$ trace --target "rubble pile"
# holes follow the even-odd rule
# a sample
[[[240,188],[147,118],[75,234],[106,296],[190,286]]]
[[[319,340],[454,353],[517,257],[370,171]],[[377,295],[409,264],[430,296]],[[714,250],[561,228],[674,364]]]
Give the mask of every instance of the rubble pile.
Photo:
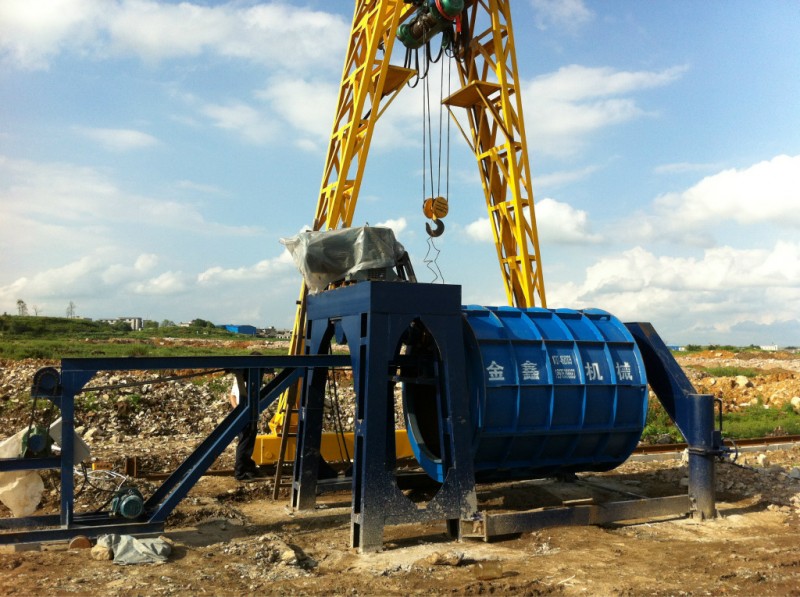
[[[228,394],[233,376],[222,372],[166,381],[168,377],[191,373],[186,371],[152,372],[101,372],[87,384],[86,390],[76,397],[76,430],[89,445],[95,458],[121,464],[114,459],[136,456],[139,472],[164,472],[173,470],[214,428],[229,412]],[[716,352],[679,355],[678,360],[699,392],[710,393],[722,398],[725,410],[731,412],[756,404],[778,409],[790,403],[800,413],[800,358],[794,355],[779,353],[728,353]],[[35,372],[42,367],[59,365],[55,362],[30,359],[20,361],[0,360],[0,418],[7,436],[29,425],[31,418],[30,386]],[[355,396],[351,371],[336,371],[334,383],[329,381],[325,399],[324,427],[326,431],[352,431],[354,426]],[[704,367],[748,368],[757,372],[755,376],[711,376]],[[395,386],[395,427],[404,427],[401,384]],[[215,464],[216,468],[231,468],[233,460],[233,447],[229,447]],[[261,417],[261,431],[267,433],[272,411]],[[241,347],[249,351],[266,348],[252,343]],[[37,409],[48,409],[46,401],[37,401]]]
[[[792,405],[796,412],[800,413],[800,357],[786,353],[776,353],[767,358],[754,355],[759,353],[733,353],[715,352],[710,354],[704,353],[676,357],[698,392],[710,394],[723,400],[723,408],[725,412],[735,412],[754,405],[762,405],[766,408],[781,408],[788,404]],[[706,367],[756,370],[757,374],[751,377],[742,375],[714,376],[704,371]]]

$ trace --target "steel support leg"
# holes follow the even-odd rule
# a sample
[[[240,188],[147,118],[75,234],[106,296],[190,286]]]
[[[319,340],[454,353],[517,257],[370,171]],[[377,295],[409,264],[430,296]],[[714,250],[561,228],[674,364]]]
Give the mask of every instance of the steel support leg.
[[[477,513],[473,466],[470,451],[469,413],[467,403],[459,287],[438,285],[380,282],[364,282],[309,297],[308,318],[312,332],[310,345],[316,350],[324,346],[315,330],[321,325],[325,335],[331,334],[334,324],[350,348],[356,397],[356,413],[351,524],[351,546],[362,552],[381,550],[384,525],[439,520],[446,520],[448,532],[459,538],[460,529],[459,520],[469,519]],[[393,389],[401,338],[416,320],[434,337],[439,352],[441,384],[436,398],[446,416],[442,462],[447,474],[441,488],[430,502],[420,507],[408,499],[398,488],[394,474],[395,465]],[[314,498],[309,495],[313,475],[312,463],[317,454],[310,448],[304,450],[298,473],[301,486],[295,490],[298,505]],[[313,437],[322,431],[307,425],[298,441],[312,445]]]
[[[686,439],[689,446],[689,494],[692,501],[693,515],[701,519],[708,519],[716,517],[715,491],[715,458],[719,453],[714,440],[715,421],[714,416],[714,397],[710,395],[696,394],[690,394],[687,398],[689,402],[691,417],[688,427],[688,435]]]

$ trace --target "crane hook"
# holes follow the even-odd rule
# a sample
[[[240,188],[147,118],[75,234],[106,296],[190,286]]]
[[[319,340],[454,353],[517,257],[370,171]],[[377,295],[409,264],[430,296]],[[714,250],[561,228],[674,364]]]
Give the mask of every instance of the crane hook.
[[[435,228],[432,228],[430,222],[425,224],[427,234],[432,237],[437,237],[441,236],[444,232],[445,226],[441,219],[433,219]]]

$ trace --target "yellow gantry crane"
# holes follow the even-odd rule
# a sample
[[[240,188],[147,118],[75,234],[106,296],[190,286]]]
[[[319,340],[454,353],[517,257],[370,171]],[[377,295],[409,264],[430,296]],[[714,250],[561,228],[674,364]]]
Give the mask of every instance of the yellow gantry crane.
[[[508,303],[518,307],[546,306],[533,203],[533,196],[509,0],[356,0],[351,31],[312,230],[331,230],[351,226],[375,126],[388,107],[413,78],[424,75],[411,68],[390,64],[396,39],[413,51],[430,46],[431,40],[441,34],[450,46],[449,58],[456,67],[460,88],[442,101],[476,158]],[[297,389],[284,394],[269,425],[273,436],[283,436],[281,455],[285,454],[286,432],[294,423]],[[301,287],[289,353],[303,354],[306,289]],[[468,131],[456,119],[456,110],[465,110]]]

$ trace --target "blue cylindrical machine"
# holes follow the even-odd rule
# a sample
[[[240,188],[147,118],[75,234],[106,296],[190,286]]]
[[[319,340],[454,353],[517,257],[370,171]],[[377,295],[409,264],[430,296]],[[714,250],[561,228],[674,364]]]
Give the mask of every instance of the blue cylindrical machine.
[[[543,477],[572,472],[610,470],[625,461],[636,447],[644,428],[648,395],[645,369],[639,349],[624,324],[607,312],[593,309],[584,311],[465,306],[463,310],[465,347],[475,474],[478,480],[500,480]],[[404,404],[410,443],[418,460],[428,475],[441,482],[444,478],[441,461],[441,413],[431,407],[434,390],[423,384],[405,384]]]

